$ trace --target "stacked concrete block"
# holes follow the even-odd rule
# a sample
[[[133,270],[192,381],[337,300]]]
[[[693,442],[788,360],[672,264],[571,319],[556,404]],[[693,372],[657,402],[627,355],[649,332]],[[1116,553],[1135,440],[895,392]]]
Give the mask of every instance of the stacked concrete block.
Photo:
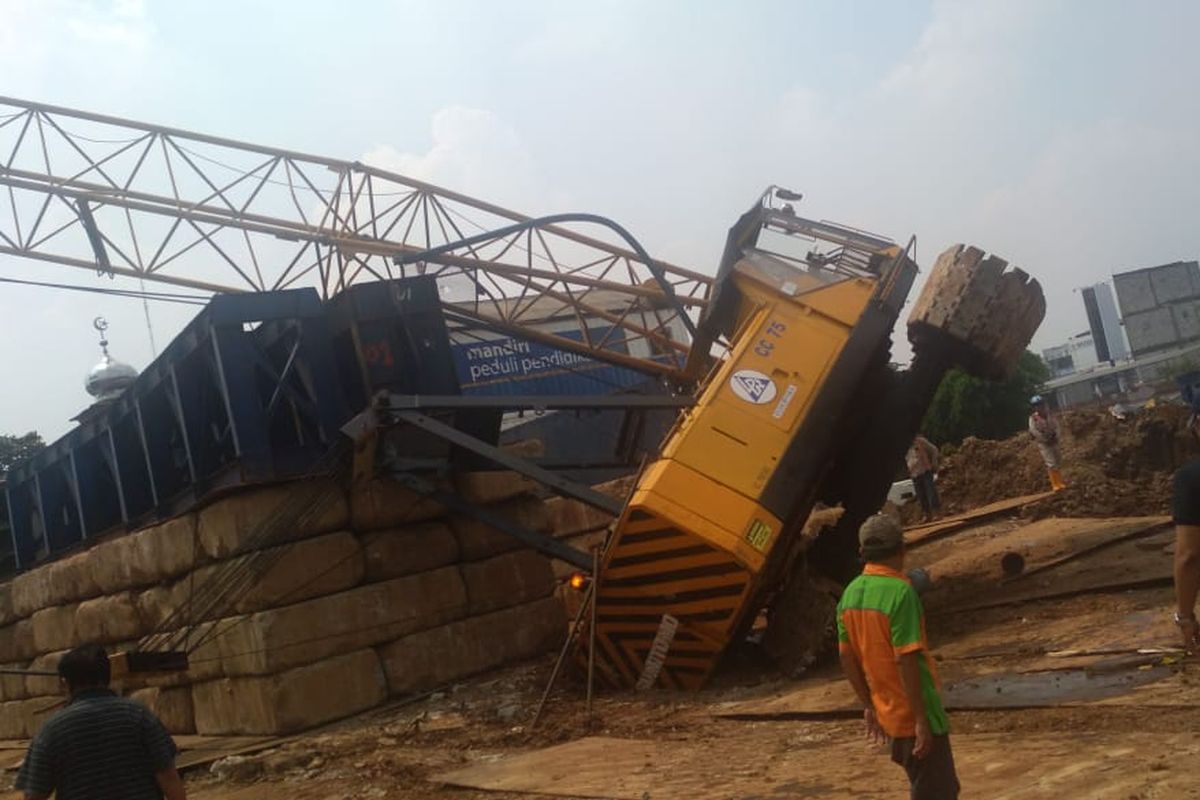
[[[364,533],[361,537],[367,580],[374,581],[405,576],[450,565],[459,562],[459,544],[449,525],[443,522],[430,522],[399,528]]]
[[[467,608],[466,592],[459,570],[454,566],[379,583],[366,585],[344,592],[252,614],[234,624],[226,624],[226,631],[216,638],[225,674],[231,676],[271,674],[316,661],[343,652],[388,641],[415,631],[444,624],[465,616]]]
[[[22,619],[0,628],[0,661],[26,661],[32,659],[38,652],[34,642],[33,629],[33,623],[31,619]]]
[[[578,550],[588,552],[603,546],[615,517],[607,512],[570,498],[556,497],[545,502],[545,510],[551,535]],[[619,500],[627,498],[633,484],[633,477],[624,477],[592,487],[598,491]],[[552,564],[556,580],[563,581],[577,569],[568,563],[556,561]]]
[[[19,739],[32,737],[48,717],[64,705],[65,699],[61,697],[37,697],[7,702],[0,704],[0,739]]]
[[[482,505],[490,505],[514,498],[530,495],[538,490],[538,484],[530,478],[515,472],[507,471],[478,471],[458,474],[455,478],[455,489],[465,500]]]
[[[555,598],[549,597],[487,614],[473,617],[403,638],[378,648],[389,691],[396,696],[444,684],[538,652],[544,652],[561,643],[566,626],[561,606]]]
[[[59,679],[53,675],[30,674],[23,677],[24,691],[18,699],[45,697],[56,695],[60,690]],[[55,672],[62,657],[67,651],[64,650],[40,655],[27,665],[27,669],[32,673]]]
[[[47,568],[48,574],[45,583],[50,594],[48,605],[60,605],[75,601],[93,598],[102,594],[102,590],[96,579],[95,560],[86,553],[77,553],[51,563]]]
[[[28,694],[26,690],[26,677],[20,674],[11,672],[0,675],[0,703],[28,698]],[[0,668],[7,670],[24,670],[30,667],[29,662],[19,661],[0,664]]]
[[[353,533],[344,529],[294,543],[266,550],[265,566],[248,591],[237,599],[234,608],[240,613],[248,613],[336,593],[358,585],[364,578],[365,568],[362,548]]]
[[[137,639],[146,633],[149,628],[143,619],[138,606],[137,597],[132,591],[93,598],[79,603],[74,612],[74,636],[71,643],[86,642],[110,645]],[[71,609],[70,605],[59,608]]]
[[[196,730],[192,691],[189,686],[182,687],[150,687],[130,692],[129,696],[147,706],[162,722],[169,732],[176,734],[190,734]]]
[[[546,501],[545,508],[551,535],[577,550],[586,553],[602,550],[607,540],[610,529],[615,520],[612,514],[570,498],[557,497]],[[561,604],[567,618],[574,619],[582,604],[584,593],[570,586],[568,578],[578,570],[575,566],[561,561],[553,561],[552,566],[554,577],[558,584],[554,593]],[[622,501],[628,497],[633,487],[635,476],[628,476],[594,486],[595,490]]]
[[[358,533],[401,528],[416,523],[440,518],[445,515],[445,510],[435,502],[412,492],[394,481],[383,479],[364,481],[350,490],[350,527]]]
[[[32,623],[34,645],[38,653],[42,654],[70,648],[80,641],[76,634],[76,615],[78,604],[45,608],[34,613],[31,619]]]
[[[203,556],[197,546],[196,515],[188,514],[153,527],[103,542],[83,555],[86,559],[94,580],[102,593],[107,594],[153,585],[189,572],[202,562]]]
[[[387,697],[386,686],[378,657],[374,649],[365,648],[272,675],[255,677],[226,678],[197,685],[193,691],[196,731],[201,734],[272,734],[294,732],[357,713],[377,705]]]
[[[14,577],[9,584],[14,616],[19,619],[27,618],[35,612],[52,605],[51,598],[51,584],[49,580],[49,567],[20,574]]]
[[[460,559],[464,561],[473,561],[520,549],[523,545],[513,537],[473,518],[455,517],[450,524],[459,547]],[[530,530],[541,533],[550,533],[550,521],[542,501],[529,498],[511,498],[499,502],[490,509],[498,515],[511,520]]]
[[[13,607],[13,597],[12,582],[0,583],[0,626],[8,625],[18,619]]]
[[[275,485],[237,493],[218,500],[202,509],[198,515],[197,535],[200,548],[207,557],[215,560],[228,558],[251,549],[252,539],[261,533],[263,523],[287,509],[288,505],[297,502],[296,491],[306,495],[319,495],[330,498],[319,511],[313,514],[314,518],[294,530],[282,532],[285,542],[348,528],[349,522],[349,509],[346,497],[340,488],[325,481],[306,481],[301,483]]]
[[[29,571],[0,586],[0,664],[53,672],[64,651],[85,642],[102,643],[114,651],[133,648],[145,635],[178,636],[189,655],[188,672],[120,676],[115,686],[154,710],[173,733],[260,734],[291,732],[359,712],[393,696],[419,691],[552,648],[566,632],[561,607],[552,597],[554,580],[549,561],[506,535],[473,520],[451,517],[444,509],[390,481],[372,481],[345,491],[329,483],[313,482],[257,487],[230,494],[196,511],[137,532],[100,541],[90,549]],[[459,492],[530,528],[549,532],[552,523],[543,502],[529,494],[532,484],[522,476],[501,472],[460,476]],[[26,676],[0,680],[0,737],[31,735],[62,700],[55,676]],[[326,501],[307,522],[274,533],[269,547],[260,548],[262,525],[295,499],[297,492],[321,492]]]
[[[195,618],[196,606],[208,586],[237,570],[255,568],[255,576],[244,578],[246,590],[230,596],[228,603],[218,600],[214,610],[218,614],[233,612],[247,613],[334,593],[358,585],[366,574],[359,539],[348,531],[337,531],[288,544],[239,555],[221,562],[207,564],[169,583],[164,583],[139,593],[136,600],[140,615],[150,630],[159,630],[172,619],[186,620]]]
[[[543,556],[531,550],[521,550],[480,561],[462,564],[461,570],[466,592],[467,616],[477,616],[524,603],[553,594],[554,579]]]

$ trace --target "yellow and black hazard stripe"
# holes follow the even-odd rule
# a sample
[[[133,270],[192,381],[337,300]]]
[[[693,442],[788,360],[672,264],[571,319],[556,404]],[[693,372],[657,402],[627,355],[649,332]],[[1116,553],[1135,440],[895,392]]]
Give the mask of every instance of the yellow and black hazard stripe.
[[[603,665],[598,674],[608,683],[629,688],[638,681],[665,614],[680,622],[656,682],[666,688],[699,688],[711,672],[735,628],[750,585],[752,574],[726,553],[645,510],[636,507],[629,512],[606,553],[597,597],[597,662]],[[584,651],[588,637],[582,637]]]

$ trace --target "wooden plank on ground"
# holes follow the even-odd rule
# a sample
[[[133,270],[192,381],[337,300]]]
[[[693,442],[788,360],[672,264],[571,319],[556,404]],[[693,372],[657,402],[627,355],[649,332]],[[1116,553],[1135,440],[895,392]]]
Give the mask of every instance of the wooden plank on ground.
[[[580,740],[436,775],[431,779],[434,783],[489,791],[529,793],[558,798],[592,798],[596,800],[693,800],[697,798],[715,800],[764,796],[785,797],[852,797],[862,781],[844,774],[840,777],[820,775],[818,759],[777,758],[720,752],[715,743],[633,740],[589,736]]]
[[[202,737],[206,740],[188,747],[180,746],[181,751],[176,760],[177,769],[184,770],[211,763],[226,757],[236,755],[244,755],[274,747],[295,737],[257,736]]]
[[[180,751],[176,761],[177,767],[183,769],[204,765],[228,756],[246,754],[276,746],[293,737],[255,736],[214,736],[178,735],[173,737]],[[28,742],[12,741],[0,742],[0,770],[11,770],[19,767],[28,749]]]
[[[1071,518],[1048,518],[1019,527],[996,530],[987,528],[962,534],[963,538],[945,542],[913,555],[910,565],[924,567],[934,578],[934,587],[925,599],[925,608],[933,615],[947,608],[952,612],[1000,601],[1039,585],[1045,589],[1054,587],[1079,564],[1113,565],[1120,560],[1114,557],[1129,547],[1144,549],[1159,535],[1171,536],[1162,526],[1169,521],[1163,517],[1134,517],[1109,519]],[[1024,574],[1007,578],[1002,569],[1002,560],[1008,554],[1019,555],[1024,562]],[[1138,565],[1145,565],[1149,571],[1144,577],[1158,577],[1159,569],[1139,559]],[[1121,581],[1130,580],[1129,574],[1122,572]]]
[[[714,716],[731,718],[805,716],[840,715],[861,708],[849,683],[839,676],[831,679],[804,681],[799,688],[769,697],[723,704],[714,710]]]
[[[943,702],[948,711],[971,711],[1077,706],[1103,702],[1110,705],[1140,705],[1142,698],[1155,695],[1136,692],[1160,681],[1171,681],[1175,676],[1163,662],[1163,656],[1136,655],[1120,659],[1105,669],[1105,659],[1096,659],[1086,668],[1047,670],[1028,672],[991,672],[966,678],[946,685],[942,692]],[[855,717],[861,714],[861,707],[844,679],[766,699],[731,704],[714,713],[718,717],[747,720],[777,720]]]
[[[866,748],[859,732],[781,726],[776,742],[734,733],[714,740],[656,741],[591,738],[466,767],[432,777],[434,782],[485,791],[607,800],[745,800],[749,798],[830,798],[897,797],[905,794],[905,778],[883,750]],[[1098,733],[1080,730],[1067,737],[1060,732],[954,734],[956,770],[971,796],[1000,800],[1055,800],[1080,796],[1081,780],[1087,780],[1088,797],[1115,800],[1134,796],[1187,797],[1196,784],[1193,765],[1199,748],[1193,732],[1122,731]]]
[[[1123,532],[1118,532],[1111,536],[1048,561],[1026,566],[1020,574],[1007,577],[1004,582],[1026,579],[1032,575],[1059,567],[1066,563],[1082,557],[1093,555],[1098,551],[1131,539],[1144,538],[1165,531],[1173,531],[1173,523],[1168,517],[1157,518],[1149,518],[1147,523]]]
[[[979,674],[984,663],[1008,670],[1050,669],[1069,662],[1085,666],[1103,656],[1159,650],[1172,650],[1178,647],[1178,631],[1171,622],[1172,594],[1168,589],[1126,598],[1127,604],[1097,603],[1087,596],[1035,609],[1011,607],[971,616],[955,635],[946,635],[944,626],[935,621],[930,624],[934,653],[941,663],[940,670],[945,680],[957,679],[967,674]]]
[[[1006,605],[1013,605],[1090,593],[1108,592],[1170,584],[1173,576],[1173,560],[1169,552],[1174,540],[1173,530],[1162,530],[1145,537],[1121,541],[1096,553],[1060,564],[1051,570],[1031,574],[1027,579],[1019,576],[988,594],[978,596],[977,602],[954,609],[947,608],[930,611],[931,615],[942,613],[961,613]]]
[[[1042,492],[998,501],[957,515],[933,522],[907,528],[905,532],[906,542],[910,548],[945,536],[991,518],[1016,511],[1028,505],[1039,502],[1053,496],[1054,492]]]

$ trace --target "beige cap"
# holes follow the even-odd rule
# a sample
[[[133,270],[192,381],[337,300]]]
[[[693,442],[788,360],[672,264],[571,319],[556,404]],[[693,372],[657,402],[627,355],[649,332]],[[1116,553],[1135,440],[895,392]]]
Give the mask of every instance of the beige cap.
[[[887,552],[897,549],[903,542],[903,532],[899,523],[891,517],[883,514],[877,514],[867,519],[860,527],[859,534],[859,543],[866,552]]]

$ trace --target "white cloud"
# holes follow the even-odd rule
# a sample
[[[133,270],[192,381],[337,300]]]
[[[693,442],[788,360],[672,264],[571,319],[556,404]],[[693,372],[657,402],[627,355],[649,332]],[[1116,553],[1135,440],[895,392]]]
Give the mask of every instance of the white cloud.
[[[540,174],[534,159],[514,127],[490,111],[459,106],[451,106],[437,111],[432,118],[432,145],[425,153],[402,152],[390,145],[378,145],[362,156],[364,163],[496,203],[522,213],[535,214],[563,210],[563,195],[552,190]]]
[[[99,86],[137,71],[158,35],[142,0],[111,0],[107,2],[92,0],[0,0],[0,70],[11,89],[29,93],[41,91],[61,73],[76,74],[81,81]]]
[[[451,105],[438,111],[432,117],[430,149],[422,153],[401,152],[391,145],[378,145],[363,155],[362,160],[366,164],[499,205],[517,213],[534,216],[568,210],[566,199],[543,179],[532,155],[515,128],[490,111]],[[474,296],[474,286],[462,279],[448,279],[441,284],[451,300]],[[498,219],[462,212],[469,223],[487,228],[500,224]],[[464,233],[476,233],[475,229],[468,228]]]
[[[66,22],[69,29],[79,40],[132,49],[142,49],[148,46],[156,33],[147,15],[143,0],[114,0],[107,4],[99,4],[91,2],[74,2],[63,4],[67,14]]]
[[[1200,234],[1194,226],[1195,182],[1200,173],[1200,158],[1191,132],[1158,127],[1145,121],[1112,118],[1064,130],[1048,142],[1028,168],[984,197],[975,212],[979,222],[1003,225],[1014,245],[1057,297],[1065,300],[1076,286],[1107,278],[1115,271],[1194,257],[1200,249]]]
[[[769,128],[794,143],[800,137],[810,143],[823,139],[833,132],[831,124],[834,112],[826,103],[824,98],[813,88],[806,86],[795,86],[779,97],[771,111],[768,121]]]
[[[546,9],[540,25],[529,37],[516,44],[516,55],[534,61],[574,61],[614,53],[622,42],[628,22],[618,5],[610,2],[591,2],[587,3],[556,3]]]
[[[933,15],[916,46],[882,81],[881,88],[886,92],[902,95],[907,99],[929,102],[948,101],[966,94],[982,99],[981,88],[996,91],[1011,83],[1023,62],[1021,54],[1021,38],[1053,4],[1048,0],[1008,0],[997,2],[940,0],[935,5]]]

